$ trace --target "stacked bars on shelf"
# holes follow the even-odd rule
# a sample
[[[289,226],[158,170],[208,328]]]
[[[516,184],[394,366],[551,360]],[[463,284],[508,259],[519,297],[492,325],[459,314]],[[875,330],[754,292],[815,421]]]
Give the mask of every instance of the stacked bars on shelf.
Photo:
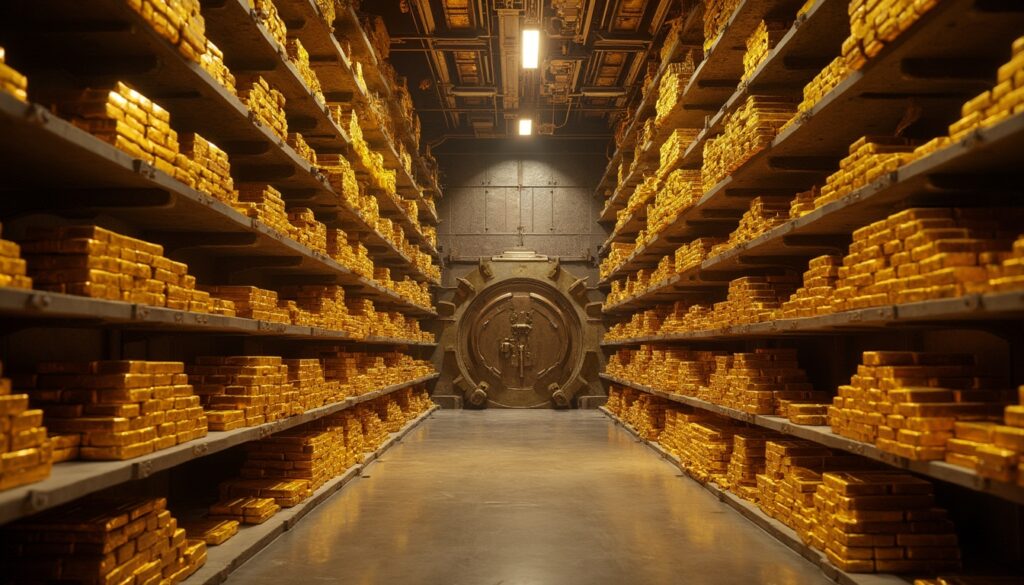
[[[211,41],[207,40],[205,52],[201,55],[199,63],[202,68],[216,81],[232,95],[237,97],[236,79],[224,62],[224,53]]]
[[[656,105],[655,125],[659,128],[668,129],[666,125],[671,117],[681,106],[680,98],[684,95],[685,90],[695,70],[692,52],[688,52],[686,57],[682,62],[670,64],[662,78],[659,86],[658,99]]]
[[[2,571],[6,578],[12,578],[18,582],[102,583],[157,583],[173,585],[182,581],[199,569],[206,562],[206,545],[201,541],[190,541],[166,507],[166,499],[89,497],[6,525],[2,530],[4,543]]]
[[[702,185],[704,192],[708,192],[752,157],[770,145],[779,129],[795,115],[795,105],[789,98],[758,95],[749,95],[743,105],[726,115],[723,124],[723,133],[719,136],[708,140],[705,144],[702,171]]]
[[[170,176],[180,177],[191,169],[182,168],[183,159],[179,158],[178,134],[171,128],[169,112],[125,84],[117,81],[111,88],[86,89],[57,99],[56,107],[61,116],[66,117],[75,125],[134,157],[149,163]]]
[[[188,176],[184,178],[184,182],[194,188],[230,205],[235,205],[239,197],[231,173],[231,167],[227,153],[195,132],[181,135],[180,143],[181,155],[185,160],[178,167],[188,167]]]
[[[271,36],[279,46],[279,50],[284,50],[287,44],[287,28],[283,20],[278,12],[273,0],[248,0],[249,7],[254,10],[254,14],[257,19],[269,32]]]
[[[287,40],[287,52],[289,57],[296,65],[307,87],[317,102],[322,105],[326,105],[326,100],[324,96],[320,81],[316,73],[311,66],[309,53],[298,38],[291,38]]]
[[[314,149],[308,145],[301,133],[290,133],[287,138],[287,143],[300,157],[309,162],[312,168],[316,169],[318,165],[317,155]]]
[[[954,424],[953,436],[946,441],[945,462],[974,470],[979,476],[995,480],[1024,486],[1024,474],[1021,470],[1024,463],[1024,385],[1018,388],[1017,403],[1005,407],[1001,422],[967,422],[959,421]]]
[[[276,136],[284,143],[288,138],[288,127],[285,112],[285,97],[281,92],[271,86],[262,76],[253,75],[239,78],[240,86],[239,97],[259,123],[269,127]]]
[[[32,279],[27,276],[27,263],[21,256],[21,249],[19,245],[12,241],[0,239],[0,287],[6,287],[24,289],[32,289]],[[0,225],[0,234],[2,234],[2,225]]]
[[[203,286],[202,289],[212,295],[232,303],[238,317],[280,323],[289,323],[290,319],[287,310],[279,307],[278,294],[274,291],[266,290],[250,286],[222,285],[220,286]]]
[[[162,246],[118,234],[100,227],[87,225],[55,228],[32,228],[21,245],[36,289],[63,293],[206,313],[210,313],[212,303],[209,293],[196,289],[195,277],[188,274],[188,265],[164,257]]]
[[[850,70],[859,70],[871,59],[878,55],[887,44],[893,41],[912,26],[918,19],[940,3],[939,0],[917,0],[913,2],[900,2],[896,4],[871,2],[870,0],[851,0],[849,8],[851,35],[842,43],[842,53]]]
[[[179,0],[175,2],[154,2],[146,0],[134,0],[126,3],[134,10],[162,37],[177,47],[179,52],[188,60],[199,64],[207,50],[207,40],[205,34],[205,21],[201,13],[200,0]]]
[[[207,420],[186,374],[183,362],[117,361],[50,363],[39,363],[30,394],[32,404],[42,409],[48,430],[58,435],[79,435],[78,458],[86,460],[127,460],[207,436]]]
[[[23,393],[13,394],[11,379],[0,378],[0,491],[40,481],[49,477],[54,458],[55,442],[47,437],[47,428],[42,426],[43,420],[43,410],[29,410],[29,395]]]
[[[216,431],[228,431],[243,427],[256,426],[296,414],[300,409],[298,392],[288,379],[288,368],[278,356],[211,356],[197,358],[195,364],[186,368],[190,379],[206,410],[210,429]]]
[[[717,255],[741,244],[752,240],[789,220],[790,199],[786,197],[759,196],[752,200],[749,208],[740,219],[738,227],[730,234],[728,240],[717,245],[711,250],[711,256]]]
[[[785,35],[789,29],[788,23],[775,20],[761,20],[746,42],[746,51],[743,57],[743,66],[744,70],[743,79],[749,78],[761,63],[765,60],[772,49]]]
[[[973,355],[918,352],[873,351],[863,353],[863,361],[848,385],[841,386],[828,413],[829,423],[835,433],[856,440],[873,444],[883,451],[914,460],[941,460],[945,458],[947,441],[952,438],[956,421],[996,421],[1002,411],[1002,394],[991,389],[997,385],[990,377],[978,376]]]

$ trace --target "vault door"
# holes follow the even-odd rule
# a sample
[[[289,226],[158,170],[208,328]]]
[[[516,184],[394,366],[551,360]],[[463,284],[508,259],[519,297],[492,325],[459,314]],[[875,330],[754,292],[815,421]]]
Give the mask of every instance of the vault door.
[[[542,407],[550,404],[552,383],[561,386],[573,375],[581,354],[580,326],[574,312],[567,305],[568,301],[555,289],[534,281],[520,280],[496,285],[484,291],[466,312],[460,325],[462,341],[462,361],[475,384],[485,382],[489,388],[488,399],[495,406],[518,408]]]

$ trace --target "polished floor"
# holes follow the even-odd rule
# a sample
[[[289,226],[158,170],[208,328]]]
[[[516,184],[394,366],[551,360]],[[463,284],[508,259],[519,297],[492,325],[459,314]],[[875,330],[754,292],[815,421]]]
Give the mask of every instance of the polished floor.
[[[490,411],[439,411],[365,471],[365,476],[344,488],[231,576],[229,584],[278,585],[285,583],[479,585],[785,584],[814,585],[832,583],[815,567],[767,535],[595,411]]]

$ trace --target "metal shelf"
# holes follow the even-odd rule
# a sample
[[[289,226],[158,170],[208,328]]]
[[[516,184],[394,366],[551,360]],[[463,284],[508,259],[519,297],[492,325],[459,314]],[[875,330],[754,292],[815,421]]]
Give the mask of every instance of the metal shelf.
[[[914,303],[881,306],[810,317],[785,319],[692,332],[676,333],[602,342],[602,347],[623,346],[651,343],[671,343],[693,341],[726,341],[740,339],[808,335],[846,335],[859,331],[875,332],[896,327],[929,327],[971,324],[975,326],[997,324],[1005,319],[1024,319],[1024,290],[999,293],[973,294],[955,298],[930,300]]]
[[[357,82],[352,62],[335,37],[333,25],[328,24],[312,0],[282,0],[274,4],[286,25],[290,36],[297,37],[309,53],[311,66],[316,73],[328,102],[351,102],[363,123],[369,119],[364,113],[369,99]],[[417,201],[421,209],[420,218],[436,225],[437,217],[426,210],[426,202],[412,173],[403,166],[395,145],[380,129],[361,125],[364,136],[372,149],[383,155],[387,168],[396,170],[399,193]],[[415,159],[419,154],[410,152]]]
[[[190,188],[164,173],[85,132],[36,105],[27,105],[4,93],[0,93],[0,126],[8,138],[0,143],[0,156],[10,164],[5,177],[9,185],[33,188],[34,197],[9,198],[1,207],[15,213],[66,211],[72,210],[77,214],[90,211],[130,223],[148,237],[173,249],[203,250],[207,254],[221,259],[225,273],[235,270],[256,270],[275,276],[316,275],[350,287],[354,294],[371,298],[377,303],[415,315],[436,316],[435,310],[416,305],[374,281],[362,277],[323,254],[312,250],[258,222],[241,214],[223,202]],[[53,164],[53,152],[61,152],[60,165]]]
[[[182,584],[187,585],[218,585],[227,579],[228,575],[286,531],[294,527],[303,517],[362,474],[363,470],[433,414],[440,407],[434,406],[407,424],[399,431],[393,434],[376,450],[365,455],[365,461],[349,468],[341,475],[328,481],[309,498],[293,507],[282,509],[268,521],[262,524],[242,527],[227,543],[207,548],[207,563]]]
[[[337,342],[354,342],[371,345],[401,345],[432,348],[436,343],[405,339],[374,336],[362,338],[354,337],[349,332],[242,318],[191,312],[152,306],[48,292],[0,287],[0,315],[4,316],[7,325],[59,320],[62,326],[117,326],[139,330],[178,333],[192,333],[259,336]]]
[[[794,13],[799,5],[791,0],[744,0],[735,10],[725,28],[715,40],[695,70],[678,101],[676,109],[668,115],[650,141],[637,147],[641,161],[623,184],[617,186],[601,214],[601,221],[613,221],[617,210],[623,207],[640,179],[634,175],[639,171],[647,170],[647,165],[657,161],[662,143],[678,128],[704,128],[708,126],[708,116],[716,112],[737,90],[743,74],[743,58],[746,40],[766,16],[790,7]],[[642,124],[642,115],[638,115],[627,131],[626,137],[634,136]],[[653,105],[645,98],[637,111],[641,114]],[[654,81],[658,85],[668,66],[666,61]],[[702,154],[703,147],[693,147],[693,151]],[[658,94],[655,89],[647,97]],[[599,190],[606,180],[602,179]],[[612,234],[617,238],[623,234]]]
[[[350,152],[351,138],[330,116],[326,105],[317,102],[294,64],[287,56],[286,48],[279,45],[256,17],[247,0],[214,0],[203,3],[209,34],[224,53],[227,66],[236,74],[259,74],[285,96],[289,130],[302,133],[307,142],[319,153]],[[423,244],[429,249],[429,244],[402,208],[387,194],[371,188],[379,202],[381,213],[402,225],[411,241]],[[356,156],[348,156],[355,169],[365,175],[370,172]],[[404,186],[416,186],[406,172]]]
[[[720,234],[735,225],[753,197],[773,192],[794,194],[811,187],[833,171],[853,141],[865,135],[891,134],[905,116],[912,101],[922,105],[924,113],[918,123],[938,127],[955,118],[963,102],[992,84],[992,71],[1008,57],[1010,45],[1024,25],[1024,10],[1007,5],[973,1],[940,3],[894,41],[860,71],[855,72],[775,138],[770,145],[705,194],[694,206],[680,214],[675,223],[626,260],[605,282],[650,265],[691,237]],[[921,62],[950,63],[947,71],[918,71]],[[958,43],[943,42],[951,35],[957,35]],[[971,63],[958,70],[952,63]],[[817,26],[811,26],[812,35],[818,36]],[[789,42],[796,42],[800,33],[796,32]],[[903,70],[915,70],[913,76]]]
[[[908,581],[898,576],[889,574],[866,574],[846,573],[829,563],[826,556],[819,551],[805,544],[796,532],[791,528],[764,513],[754,504],[711,482],[696,478],[683,466],[681,460],[664,449],[659,443],[643,438],[627,423],[616,416],[604,407],[599,407],[600,411],[639,441],[646,445],[720,500],[736,510],[740,514],[804,558],[819,567],[828,578],[842,585],[908,585]]]
[[[700,266],[632,298],[608,307],[605,312],[610,313],[650,306],[666,300],[666,295],[687,288],[725,287],[730,279],[760,269],[791,265],[793,260],[844,251],[850,235],[857,229],[889,216],[897,203],[931,206],[964,203],[964,194],[976,190],[990,190],[998,202],[1006,190],[1005,179],[997,170],[1013,168],[1020,162],[1020,152],[1024,151],[1024,114],[1017,114],[991,127],[977,130],[960,141],[910,163],[841,198],[706,260]]]
[[[833,433],[829,426],[813,426],[797,425],[782,417],[774,416],[756,415],[725,407],[692,397],[667,392],[635,383],[602,373],[601,378],[613,383],[630,387],[675,402],[789,435],[812,441],[827,447],[847,452],[979,492],[986,493],[1019,504],[1024,504],[1024,487],[980,477],[972,470],[938,461],[916,461],[881,451],[873,445],[846,438]]]
[[[307,423],[402,389],[436,379],[440,375],[436,373],[358,396],[281,420],[254,427],[248,427],[226,432],[211,432],[205,437],[127,461],[75,461],[56,464],[49,478],[43,481],[0,492],[0,524],[49,509],[103,489],[133,480],[142,479],[153,474],[220,451]]]
[[[309,206],[329,225],[364,234],[367,245],[374,257],[396,270],[419,280],[428,280],[406,256],[339,199],[322,176],[269,129],[250,120],[248,109],[197,65],[186,61],[180,53],[125,3],[114,0],[100,0],[87,6],[71,0],[47,0],[52,12],[61,14],[77,25],[71,29],[53,30],[54,24],[37,5],[31,10],[10,4],[9,23],[18,22],[18,29],[4,30],[7,48],[17,48],[20,62],[27,64],[33,79],[33,94],[59,92],[64,87],[125,80],[171,112],[175,129],[181,132],[197,132],[224,149],[231,158],[233,175],[237,181],[267,182],[279,189],[290,205]],[[5,111],[21,113],[21,103],[8,98],[3,101]],[[125,58],[126,54],[146,63],[146,68]],[[67,57],[85,53],[81,61]],[[96,66],[99,62],[110,64],[108,69]]]

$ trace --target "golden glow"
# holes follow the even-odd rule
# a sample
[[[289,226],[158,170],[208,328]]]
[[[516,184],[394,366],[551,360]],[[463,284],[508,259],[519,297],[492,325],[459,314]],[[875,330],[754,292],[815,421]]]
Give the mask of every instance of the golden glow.
[[[539,65],[540,37],[540,31],[537,29],[524,29],[522,43],[522,65],[524,69],[537,69]]]

